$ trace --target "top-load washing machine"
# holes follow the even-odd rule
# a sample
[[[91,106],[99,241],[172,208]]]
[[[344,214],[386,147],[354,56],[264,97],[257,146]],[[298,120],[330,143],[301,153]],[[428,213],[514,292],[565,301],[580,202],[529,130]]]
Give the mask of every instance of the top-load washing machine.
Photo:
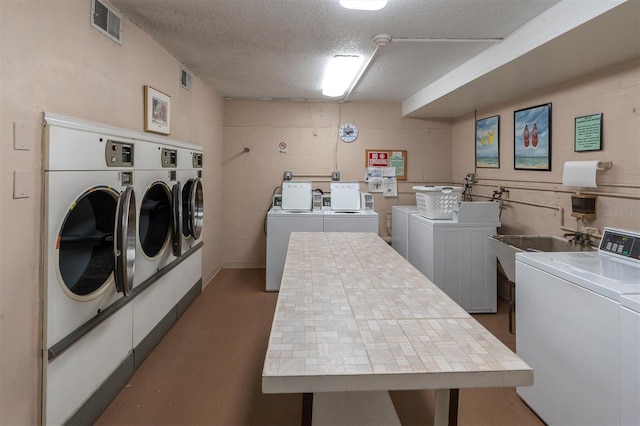
[[[535,381],[533,386],[516,389],[521,398],[548,424],[608,424],[623,425],[640,424],[640,411],[637,407],[640,396],[640,376],[637,369],[640,358],[638,334],[631,334],[640,330],[640,316],[632,316],[633,297],[640,294],[640,232],[605,227],[598,251],[516,253],[516,316],[517,322],[516,345],[518,355],[534,369]]]
[[[134,141],[109,128],[46,113],[43,143],[44,198],[43,275],[45,309],[43,328],[44,355],[43,370],[44,393],[43,398],[43,422],[57,424],[65,422],[75,411],[132,352],[131,304],[125,302],[132,287],[135,258],[135,194],[131,185],[133,180]]]
[[[138,198],[137,215],[138,213],[136,272],[134,282],[134,287],[153,277],[156,273],[176,259],[180,254],[180,248],[181,238],[179,234],[180,212],[181,204],[179,200],[181,192],[180,183],[177,178],[177,161],[178,153],[176,148],[159,142],[136,140],[135,169],[135,180],[134,185]]]
[[[391,215],[392,224],[391,228],[392,238],[392,246],[403,258],[408,259],[409,233],[409,217],[414,214],[418,214],[417,206],[392,206]]]

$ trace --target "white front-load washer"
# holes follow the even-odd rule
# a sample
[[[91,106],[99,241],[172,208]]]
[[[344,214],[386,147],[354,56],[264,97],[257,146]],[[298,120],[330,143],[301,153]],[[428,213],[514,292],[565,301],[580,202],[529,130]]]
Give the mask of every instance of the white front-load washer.
[[[57,424],[65,422],[123,361],[132,351],[131,304],[126,303],[132,287],[135,262],[135,193],[132,186],[134,142],[109,128],[46,113],[43,142],[44,198],[43,273],[44,297],[43,335],[44,347],[43,378],[44,385],[43,406],[43,422]]]

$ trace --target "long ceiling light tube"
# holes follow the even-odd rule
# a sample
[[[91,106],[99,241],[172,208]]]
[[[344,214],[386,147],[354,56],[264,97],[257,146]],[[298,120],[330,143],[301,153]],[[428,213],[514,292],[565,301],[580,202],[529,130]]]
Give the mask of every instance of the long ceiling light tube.
[[[412,38],[394,37],[390,40],[393,42],[468,42],[500,42],[504,40],[501,38]]]
[[[330,60],[325,69],[322,86],[322,94],[329,97],[340,97],[347,91],[354,80],[361,66],[362,60],[359,56],[353,55],[336,55]]]
[[[372,40],[376,47],[370,56],[367,62],[358,75],[349,89],[347,93],[340,103],[346,102],[348,98],[370,66],[378,51],[380,47],[386,46],[391,42],[392,38],[389,34],[378,34],[373,37]]]
[[[377,44],[373,52],[365,65],[361,70],[357,77],[353,82],[349,88],[349,89],[344,97],[340,102],[341,103],[346,102],[352,92],[360,81],[362,77],[368,69],[378,51],[379,47]]]
[[[341,6],[348,9],[362,10],[373,11],[379,10],[385,7],[388,0],[339,0]]]

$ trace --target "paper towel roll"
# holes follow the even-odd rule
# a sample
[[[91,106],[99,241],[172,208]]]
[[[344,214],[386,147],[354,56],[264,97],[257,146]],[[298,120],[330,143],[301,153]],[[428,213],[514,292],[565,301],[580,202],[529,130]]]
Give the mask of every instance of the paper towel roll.
[[[589,187],[593,188],[597,187],[596,182],[596,171],[602,168],[599,167],[599,161],[567,161],[564,163],[563,178],[563,185],[568,186],[585,187]]]

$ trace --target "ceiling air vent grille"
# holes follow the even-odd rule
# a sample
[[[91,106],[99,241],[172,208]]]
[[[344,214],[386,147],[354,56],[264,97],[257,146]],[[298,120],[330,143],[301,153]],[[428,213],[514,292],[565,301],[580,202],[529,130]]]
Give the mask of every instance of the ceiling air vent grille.
[[[192,74],[187,70],[183,67],[181,67],[180,76],[180,83],[182,87],[190,91],[191,89]]]
[[[91,17],[91,26],[92,26],[119,44],[122,44],[122,19],[120,14],[114,9],[104,2],[97,0],[92,0]]]

